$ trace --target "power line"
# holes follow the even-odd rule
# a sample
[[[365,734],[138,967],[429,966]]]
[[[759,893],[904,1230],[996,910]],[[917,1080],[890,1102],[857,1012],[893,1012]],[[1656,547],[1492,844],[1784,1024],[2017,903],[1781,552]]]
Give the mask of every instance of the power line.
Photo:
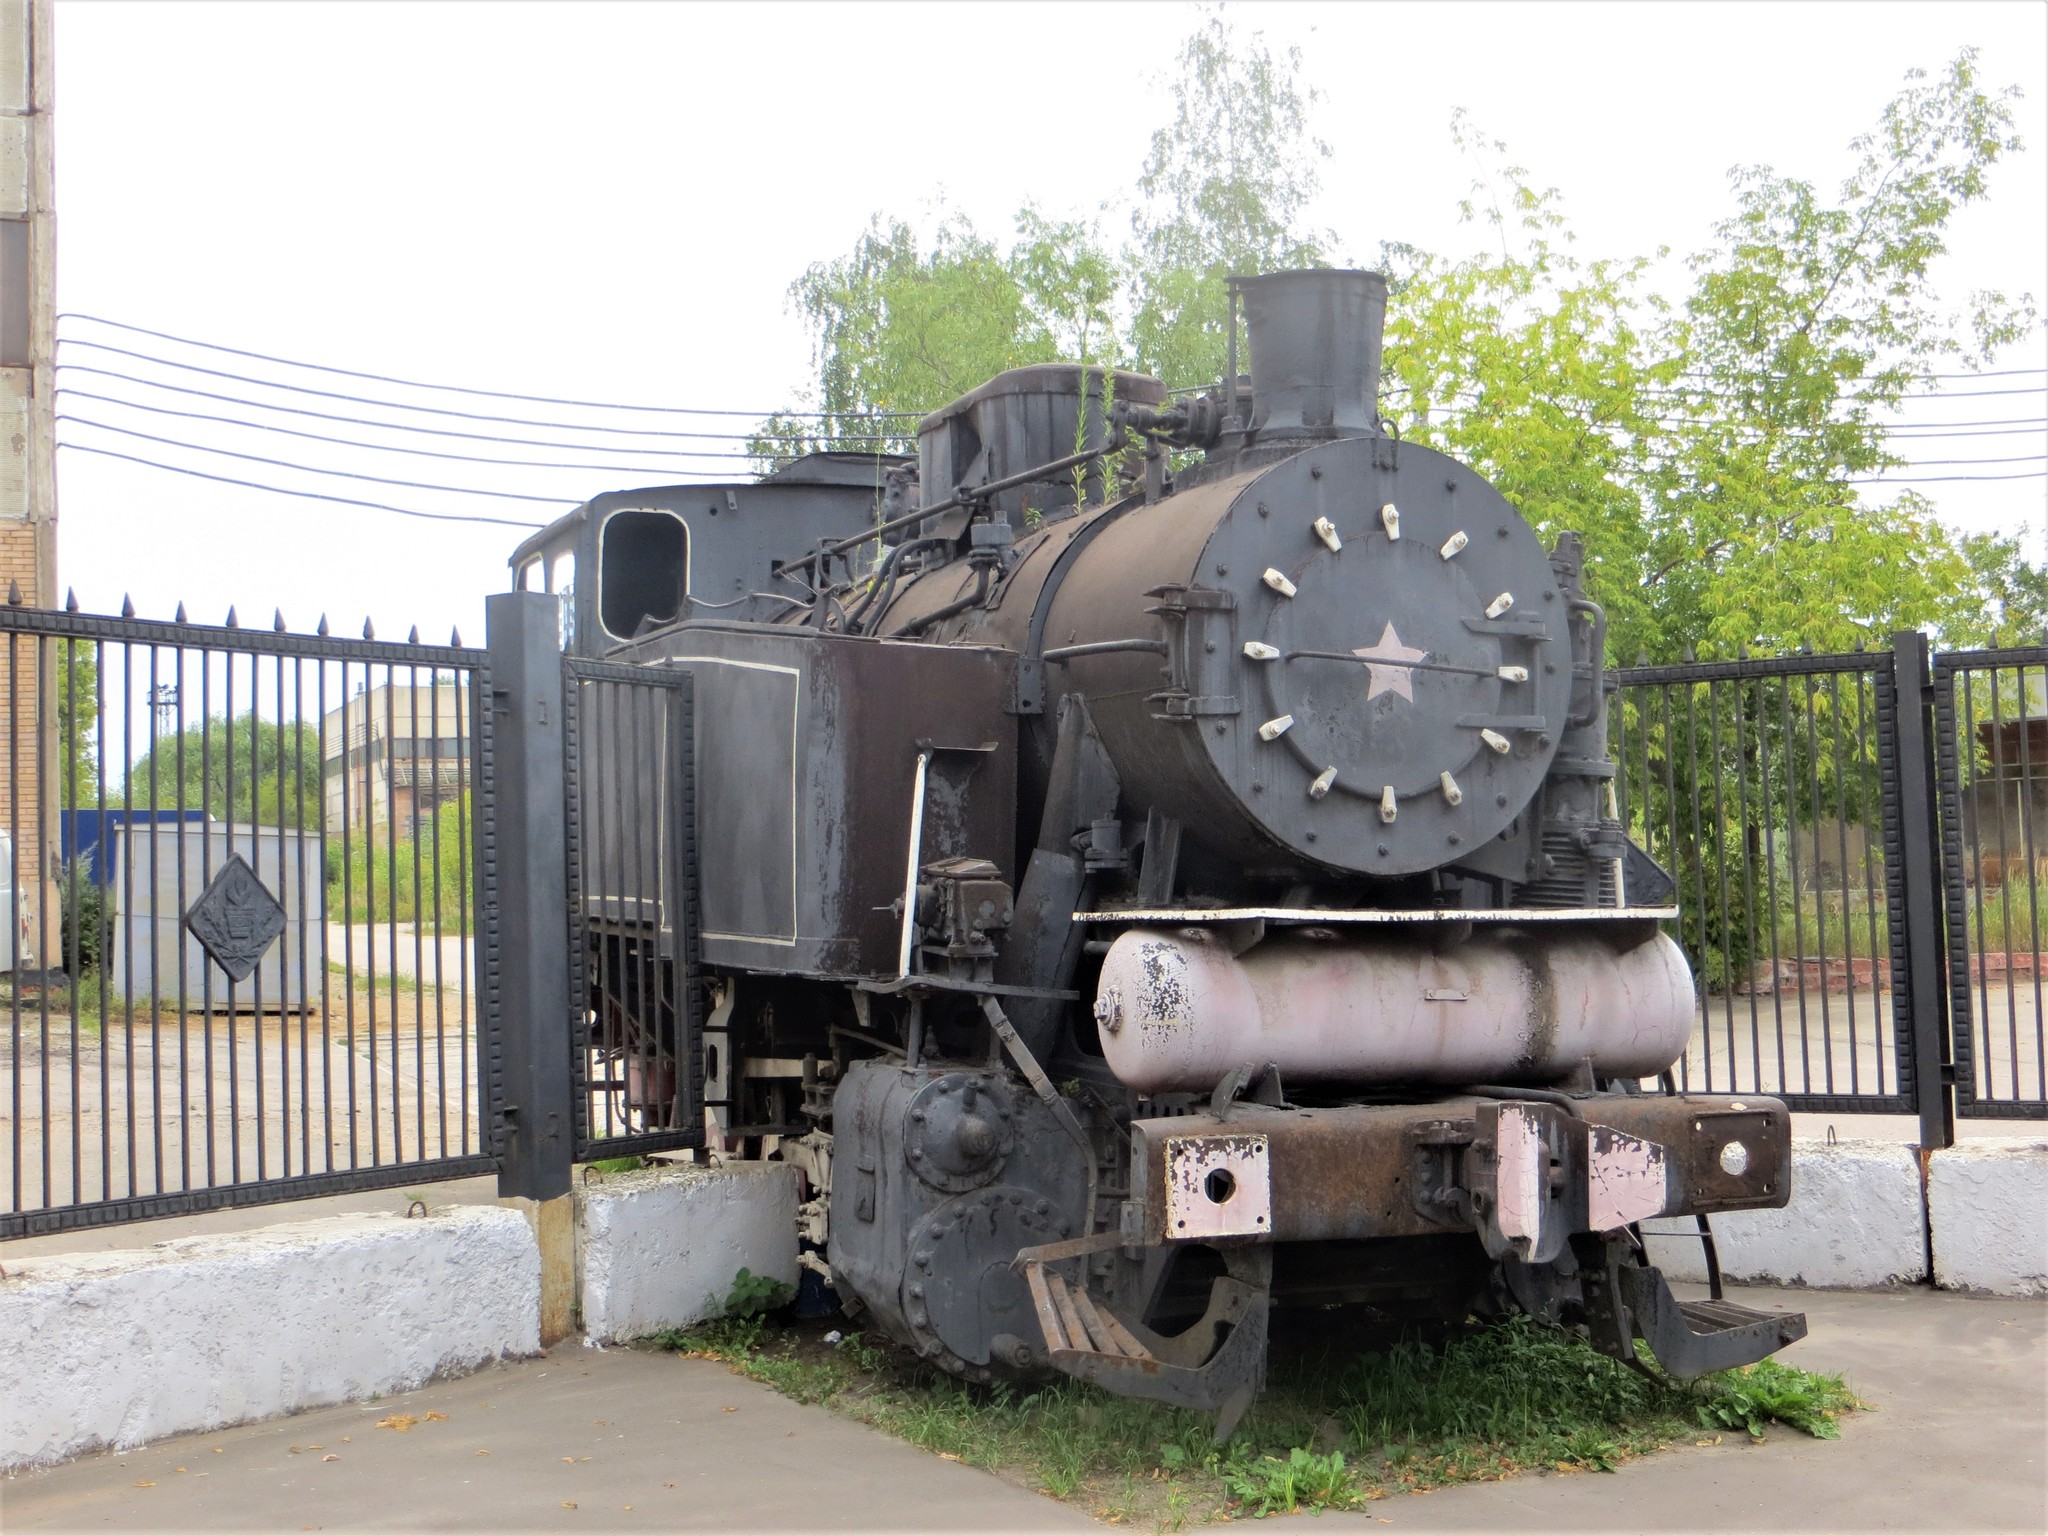
[[[121,408],[184,419],[217,423],[255,431],[276,433],[314,441],[369,450],[510,466],[589,470],[626,474],[657,473],[662,465],[625,466],[552,462],[490,457],[350,439],[205,412],[181,411],[67,387],[59,392],[61,399],[81,399],[113,404]],[[755,461],[761,455],[721,450],[619,450],[621,454],[639,453],[682,458]],[[530,445],[570,450],[591,445],[535,443]],[[490,439],[494,441],[524,442],[518,439]]]
[[[63,312],[57,319],[88,322],[214,352],[340,376],[416,388],[498,399],[598,409],[668,414],[764,418],[770,416],[811,419],[919,418],[927,412],[895,411],[839,412],[759,411],[654,406],[545,397],[413,380],[296,360],[189,338],[78,312]],[[76,345],[98,346],[90,341],[73,341]]]
[[[500,435],[465,432],[452,428],[370,419],[229,395],[88,365],[59,362],[58,373],[85,373],[175,394],[249,408],[378,429],[471,440],[570,450],[604,448],[607,452],[670,457],[683,456],[685,451],[608,445],[550,442]],[[653,429],[600,429],[572,423],[539,422],[534,425],[568,431],[611,431],[623,435],[653,436],[678,440],[746,443],[754,440],[754,434],[657,431]],[[867,437],[843,439],[847,443],[897,442],[901,437]]]
[[[247,481],[147,459],[107,449],[71,442],[59,442],[56,447],[124,461],[195,478],[277,494],[391,512],[414,518],[449,522],[474,523],[537,530],[546,524],[484,516],[429,512],[387,504]]]
[[[155,443],[303,472],[400,487],[565,506],[581,505],[580,500],[538,496],[466,487],[416,482],[311,466],[218,448],[205,446],[112,426],[86,418],[58,413],[56,419]]]
[[[1995,475],[1956,475],[1934,476],[1892,475],[1848,479],[1847,484],[1914,484],[1977,481],[1987,482],[2048,478],[2048,470]]]

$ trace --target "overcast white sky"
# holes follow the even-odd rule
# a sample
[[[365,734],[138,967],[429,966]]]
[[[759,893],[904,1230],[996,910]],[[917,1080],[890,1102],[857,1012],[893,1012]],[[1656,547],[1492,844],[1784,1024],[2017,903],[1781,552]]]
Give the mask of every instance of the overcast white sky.
[[[1180,5],[151,4],[59,3],[57,146],[60,307],[211,342],[380,374],[571,399],[762,411],[792,402],[808,371],[807,340],[784,295],[806,263],[842,251],[877,208],[915,215],[940,196],[997,232],[1027,197],[1057,211],[1084,211],[1127,190],[1165,106],[1164,72],[1196,13]],[[1335,149],[1317,216],[1360,258],[1388,238],[1459,253],[1479,238],[1455,213],[1473,173],[1448,140],[1450,112],[1463,105],[1543,184],[1558,185],[1588,254],[1695,248],[1728,205],[1727,168],[1759,160],[1832,187],[1851,163],[1847,147],[1915,65],[1936,71],[1964,45],[1979,46],[1987,82],[2019,85],[2026,152],[1997,170],[1991,200],[1959,221],[1939,288],[2048,292],[2048,6],[2036,3],[1239,5],[1236,24],[1300,46],[1324,100],[1316,127]],[[337,628],[481,637],[482,595],[503,586],[516,529],[434,523],[206,483],[77,452],[60,455],[61,573],[88,609],[111,611],[129,591],[144,617],[284,614],[296,630],[328,612]],[[66,398],[67,413],[190,442],[366,474],[575,500],[676,475],[510,469],[361,451]],[[61,436],[229,475],[413,506],[543,520],[564,508],[357,484],[66,425]],[[2042,533],[2047,479],[1926,486],[1962,525]],[[522,408],[295,376],[337,391],[557,422],[622,420],[553,406]],[[1915,422],[2040,419],[2038,393],[1916,404]],[[294,418],[67,372],[66,388],[281,424]],[[62,333],[267,378],[293,375],[66,320]],[[64,359],[247,398],[288,396],[75,348]],[[2048,434],[1945,439],[1943,458],[2041,455]],[[673,430],[736,431],[746,421],[628,418]],[[300,418],[301,430],[400,441],[399,435]],[[2039,334],[2002,365],[2041,368],[2048,348]],[[472,423],[477,432],[567,440],[562,432]],[[390,413],[302,397],[299,406],[385,419]],[[602,464],[642,461],[594,452],[551,455]]]

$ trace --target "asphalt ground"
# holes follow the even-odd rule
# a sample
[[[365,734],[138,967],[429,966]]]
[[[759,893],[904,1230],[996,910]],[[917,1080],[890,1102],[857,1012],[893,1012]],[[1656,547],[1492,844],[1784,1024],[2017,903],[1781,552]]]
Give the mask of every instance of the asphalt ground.
[[[0,1527],[8,1531],[278,1531],[715,1530],[727,1532],[1034,1531],[1092,1526],[1088,1514],[815,1408],[801,1407],[706,1360],[575,1346],[387,1399],[94,1456],[0,1482]],[[1316,1530],[1829,1532],[2048,1531],[2048,1301],[1973,1298],[1915,1288],[1878,1294],[1751,1289],[1742,1299],[1807,1310],[1812,1332],[1786,1358],[1813,1368],[1842,1372],[1875,1409],[1844,1420],[1842,1440],[1826,1443],[1777,1428],[1760,1445],[1729,1432],[1625,1465],[1616,1474],[1536,1475],[1377,1501],[1358,1513],[1322,1515]],[[377,1422],[403,1413],[416,1421],[402,1433]]]

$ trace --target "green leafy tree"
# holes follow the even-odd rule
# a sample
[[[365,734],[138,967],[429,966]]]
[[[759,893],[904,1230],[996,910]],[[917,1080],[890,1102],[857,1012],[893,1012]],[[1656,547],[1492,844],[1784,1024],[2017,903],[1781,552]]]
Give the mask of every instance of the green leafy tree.
[[[97,807],[100,784],[98,754],[101,734],[98,654],[95,646],[86,642],[59,640],[54,643],[52,676],[56,707],[59,805],[65,810]]]
[[[1612,656],[1733,655],[1742,648],[1843,650],[1905,627],[1930,627],[1949,645],[2038,630],[2048,619],[2048,580],[2010,538],[1956,535],[1922,494],[1873,490],[1870,483],[1902,463],[1886,432],[1890,410],[1941,372],[1978,370],[2037,325],[2032,300],[1979,292],[1951,305],[1929,283],[1957,214],[1987,195],[1991,169],[2016,150],[2011,92],[1986,89],[1967,50],[1934,77],[1914,71],[1869,132],[1852,141],[1853,170],[1834,192],[1759,165],[1731,172],[1733,205],[1670,298],[1653,286],[1667,250],[1619,260],[1580,254],[1555,189],[1544,189],[1460,114],[1452,133],[1482,169],[1461,210],[1487,243],[1464,258],[1389,245],[1380,262],[1392,275],[1382,403],[1405,435],[1452,453],[1487,475],[1547,539],[1568,528],[1587,536],[1589,588],[1609,612]],[[815,339],[819,408],[835,413],[905,412],[882,423],[858,413],[824,429],[771,421],[758,444],[764,453],[827,445],[908,447],[909,421],[1007,367],[1059,357],[1139,367],[1180,388],[1215,382],[1226,364],[1227,275],[1326,260],[1335,238],[1302,228],[1328,148],[1315,138],[1299,54],[1235,32],[1219,12],[1205,18],[1178,54],[1170,120],[1153,136],[1134,189],[1128,240],[1113,250],[1095,220],[1060,220],[1026,207],[1007,247],[949,215],[926,240],[901,221],[877,219],[848,256],[813,266],[791,292]]]
[[[322,783],[318,730],[291,721],[281,726],[248,713],[230,720],[218,714],[158,742],[127,773],[125,802],[136,809],[203,810],[219,821],[291,827],[319,825],[323,816]]]

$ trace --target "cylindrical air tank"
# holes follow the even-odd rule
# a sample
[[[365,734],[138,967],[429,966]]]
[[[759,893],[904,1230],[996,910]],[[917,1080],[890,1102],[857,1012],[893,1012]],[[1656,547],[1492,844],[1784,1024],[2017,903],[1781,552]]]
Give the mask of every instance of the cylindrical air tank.
[[[1684,1050],[1695,1006],[1692,979],[1681,949],[1662,932],[1627,948],[1582,932],[1474,938],[1441,952],[1409,936],[1282,933],[1234,956],[1222,928],[1129,929],[1113,943],[1103,962],[1094,1009],[1104,1056],[1118,1079],[1137,1092],[1203,1091],[1242,1063],[1276,1063],[1285,1081],[1406,1082],[1555,1082],[1588,1058],[1603,1077],[1643,1077],[1668,1068]]]

